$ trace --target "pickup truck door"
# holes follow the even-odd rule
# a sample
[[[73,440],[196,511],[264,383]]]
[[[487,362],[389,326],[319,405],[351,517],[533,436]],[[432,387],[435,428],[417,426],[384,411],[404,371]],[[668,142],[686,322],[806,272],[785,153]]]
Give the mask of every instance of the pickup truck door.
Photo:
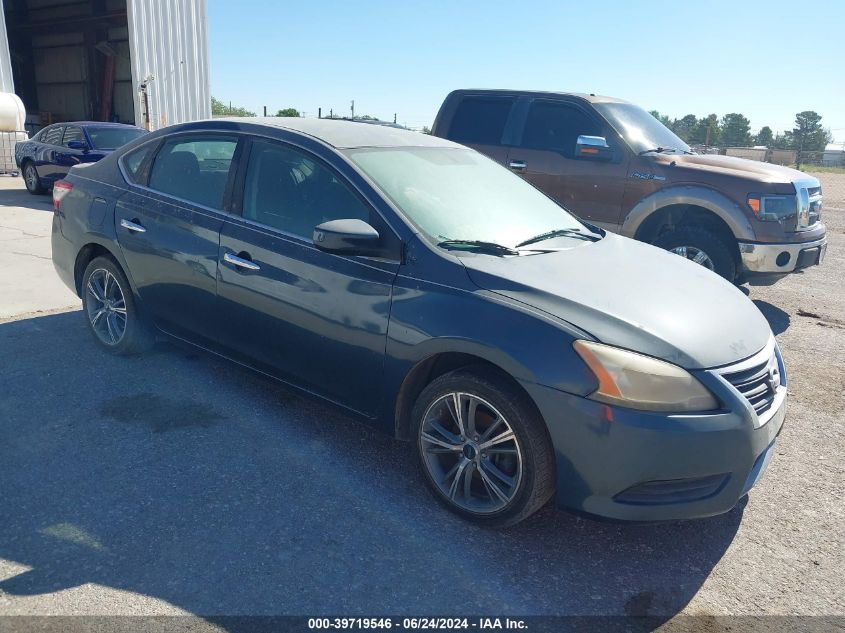
[[[520,136],[508,153],[508,167],[530,182],[581,218],[611,230],[616,230],[619,226],[622,202],[627,180],[627,156],[616,136],[596,115],[578,103],[554,100],[536,99],[528,106]],[[614,159],[607,161],[593,160],[575,157],[575,145],[579,135],[603,136],[614,149]]]
[[[469,95],[461,99],[451,117],[448,130],[444,130],[444,137],[472,148],[503,165],[507,164],[508,148],[504,143],[508,121],[511,117],[516,98],[512,96]]]

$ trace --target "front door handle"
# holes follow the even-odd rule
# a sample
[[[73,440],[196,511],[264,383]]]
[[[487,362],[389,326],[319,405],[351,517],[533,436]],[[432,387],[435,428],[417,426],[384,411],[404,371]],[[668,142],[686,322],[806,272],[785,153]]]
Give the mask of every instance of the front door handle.
[[[511,160],[509,163],[509,167],[513,170],[518,171],[522,171],[526,169],[527,165],[525,161],[517,160]]]
[[[242,269],[247,270],[256,271],[260,270],[260,266],[248,259],[245,259],[231,253],[225,253],[223,258],[225,262]]]
[[[145,233],[147,229],[135,221],[132,221],[125,219],[121,219],[120,226],[126,229],[131,232],[136,233]]]

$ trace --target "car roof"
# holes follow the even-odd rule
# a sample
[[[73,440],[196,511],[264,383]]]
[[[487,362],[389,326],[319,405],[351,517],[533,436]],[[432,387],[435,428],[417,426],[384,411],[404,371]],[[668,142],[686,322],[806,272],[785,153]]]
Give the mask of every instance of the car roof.
[[[367,125],[360,122],[347,120],[286,117],[227,117],[212,119],[216,122],[226,121],[244,124],[270,127],[293,131],[310,136],[337,149],[345,149],[369,147],[443,147],[458,148],[463,147],[447,140],[418,132],[381,125]]]
[[[144,129],[134,125],[114,122],[96,121],[63,121],[54,123],[47,127],[57,126],[61,125],[66,126],[91,127],[118,127],[123,128]]]
[[[544,97],[572,97],[581,99],[593,103],[630,103],[622,99],[590,93],[585,93],[553,91],[519,90],[501,89],[460,89],[452,91],[451,95],[475,95],[482,96],[486,95],[497,96],[512,96],[516,97],[521,96]]]

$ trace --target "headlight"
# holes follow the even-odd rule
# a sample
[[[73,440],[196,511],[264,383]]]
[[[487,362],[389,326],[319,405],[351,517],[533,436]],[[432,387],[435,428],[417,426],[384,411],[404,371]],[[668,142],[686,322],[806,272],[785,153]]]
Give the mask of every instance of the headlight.
[[[593,400],[635,409],[654,411],[673,411],[678,412],[714,410],[719,406],[716,399],[699,381],[683,368],[664,361],[618,348],[578,339],[572,346],[596,376],[599,383],[598,389],[587,397]]]
[[[784,195],[762,196],[755,194],[750,194],[747,199],[747,204],[755,214],[760,221],[780,221],[789,217],[796,215],[798,211],[798,201],[796,195]]]

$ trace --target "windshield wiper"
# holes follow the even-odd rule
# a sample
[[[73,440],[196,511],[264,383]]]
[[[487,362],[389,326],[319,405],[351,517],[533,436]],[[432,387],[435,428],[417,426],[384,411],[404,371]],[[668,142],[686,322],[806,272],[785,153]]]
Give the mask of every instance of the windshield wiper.
[[[665,153],[681,151],[676,148],[670,147],[659,147],[658,147],[641,151],[637,155],[641,156],[648,153]]]
[[[436,244],[441,247],[469,247],[490,252],[502,254],[519,255],[519,251],[509,247],[492,242],[478,240],[456,239],[447,239]]]
[[[568,228],[564,229],[557,229],[540,234],[517,244],[517,248],[525,246],[560,236],[569,236],[590,241],[597,241],[602,238],[592,235],[586,234],[577,229]]]

